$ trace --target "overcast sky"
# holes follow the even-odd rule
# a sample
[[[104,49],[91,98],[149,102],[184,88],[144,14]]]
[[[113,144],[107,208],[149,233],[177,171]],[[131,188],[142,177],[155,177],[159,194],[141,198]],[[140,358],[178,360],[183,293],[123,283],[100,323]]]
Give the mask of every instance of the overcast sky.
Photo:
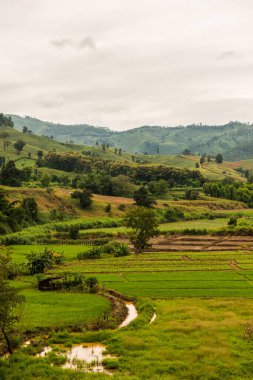
[[[196,123],[222,124],[232,120],[237,120],[253,122],[253,0],[0,0],[0,86],[1,112],[35,116],[44,120],[65,123],[86,123],[121,130],[146,125],[161,125],[172,126]]]

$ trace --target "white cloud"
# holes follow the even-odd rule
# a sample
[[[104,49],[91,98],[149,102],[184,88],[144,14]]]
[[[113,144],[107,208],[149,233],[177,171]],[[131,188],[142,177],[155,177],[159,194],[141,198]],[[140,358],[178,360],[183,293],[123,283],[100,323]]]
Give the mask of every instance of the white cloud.
[[[43,119],[68,123],[87,123],[119,129],[131,128],[146,124],[175,125],[197,122],[210,123],[224,123],[231,120],[253,121],[253,84],[252,65],[253,61],[252,32],[253,5],[251,0],[135,0],[73,0],[0,0],[0,10],[4,17],[0,27],[0,80],[1,112],[33,115]]]

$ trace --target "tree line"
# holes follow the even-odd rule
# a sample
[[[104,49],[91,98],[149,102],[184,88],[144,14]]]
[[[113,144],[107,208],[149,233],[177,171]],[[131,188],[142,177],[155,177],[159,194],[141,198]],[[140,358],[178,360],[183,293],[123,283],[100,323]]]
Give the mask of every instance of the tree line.
[[[253,207],[253,190],[252,185],[240,183],[238,182],[231,184],[227,184],[215,182],[206,182],[203,188],[205,193],[205,194],[209,195],[213,197],[222,198],[243,202]]]

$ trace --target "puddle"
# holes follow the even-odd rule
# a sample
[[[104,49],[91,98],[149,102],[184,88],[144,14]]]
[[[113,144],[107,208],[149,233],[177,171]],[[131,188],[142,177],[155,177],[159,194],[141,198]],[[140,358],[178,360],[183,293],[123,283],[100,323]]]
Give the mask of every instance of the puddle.
[[[86,344],[78,345],[74,346],[69,350],[65,352],[57,353],[57,355],[61,355],[66,356],[66,361],[62,367],[62,368],[67,369],[77,370],[85,372],[104,373],[109,375],[113,375],[105,369],[102,363],[104,359],[109,358],[116,358],[108,354],[104,354],[106,347],[99,343],[88,343]],[[52,351],[52,347],[44,347],[43,351],[39,354],[37,354],[37,357],[45,357],[48,353]]]
[[[92,372],[107,372],[102,365],[102,361],[106,358],[110,358],[110,355],[105,355],[104,352],[107,348],[103,345],[98,343],[90,343],[92,344],[79,345],[72,347],[71,350],[67,351],[66,354],[67,359],[66,363],[61,368],[72,369],[81,369]]]
[[[132,303],[126,303],[126,306],[128,310],[128,314],[125,320],[120,324],[119,328],[121,328],[125,327],[130,324],[133,320],[137,318],[138,314],[137,310],[134,304]]]
[[[154,322],[157,317],[157,313],[156,315],[155,311],[150,321],[150,324]]]
[[[48,353],[52,351],[52,348],[48,346],[45,346],[41,352],[36,355],[38,357],[45,357]]]

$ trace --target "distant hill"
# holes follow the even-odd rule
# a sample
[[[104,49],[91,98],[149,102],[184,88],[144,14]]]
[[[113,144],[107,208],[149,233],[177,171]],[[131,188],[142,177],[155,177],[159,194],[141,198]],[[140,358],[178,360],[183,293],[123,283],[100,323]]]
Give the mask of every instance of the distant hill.
[[[83,145],[67,144],[58,142],[48,137],[40,136],[35,134],[23,133],[14,128],[6,126],[0,126],[0,133],[6,132],[9,136],[10,144],[7,149],[3,150],[3,142],[0,138],[0,156],[4,156],[8,160],[14,160],[19,168],[26,166],[35,166],[38,150],[42,150],[45,155],[48,151],[65,152],[74,152],[83,154],[87,156],[99,157],[103,160],[119,162],[117,161],[132,163],[134,158],[135,163],[144,164],[158,164],[167,165],[173,167],[195,170],[198,163],[201,157],[194,155],[156,155],[132,154],[128,152],[123,152],[120,156],[119,151],[111,147],[103,149],[101,145],[93,147]],[[253,175],[253,159],[245,161],[231,162],[226,161],[218,165],[213,158],[210,162],[206,162],[198,168],[204,177],[211,179],[216,179],[231,178],[242,181],[245,180],[236,169],[241,168],[248,169]],[[18,155],[14,147],[14,143],[20,139],[24,140],[26,144],[22,152]],[[57,174],[55,169],[44,168],[40,168],[40,172],[51,172]],[[73,174],[68,172],[68,175]]]
[[[11,115],[15,128],[19,130],[26,126],[38,135],[51,136],[56,140],[65,143],[70,141],[76,144],[81,144],[95,146],[98,141],[99,144],[106,143],[113,147],[121,148],[126,151],[147,154],[175,155],[180,154],[187,148],[194,155],[204,153],[214,155],[218,153],[222,153],[225,159],[231,161],[235,161],[253,158],[253,125],[237,122],[231,122],[223,126],[191,125],[185,127],[181,126],[173,128],[169,127],[151,126],[146,126],[121,132],[112,131],[106,128],[90,126],[86,124],[72,125],[65,125],[46,122],[34,118]]]

